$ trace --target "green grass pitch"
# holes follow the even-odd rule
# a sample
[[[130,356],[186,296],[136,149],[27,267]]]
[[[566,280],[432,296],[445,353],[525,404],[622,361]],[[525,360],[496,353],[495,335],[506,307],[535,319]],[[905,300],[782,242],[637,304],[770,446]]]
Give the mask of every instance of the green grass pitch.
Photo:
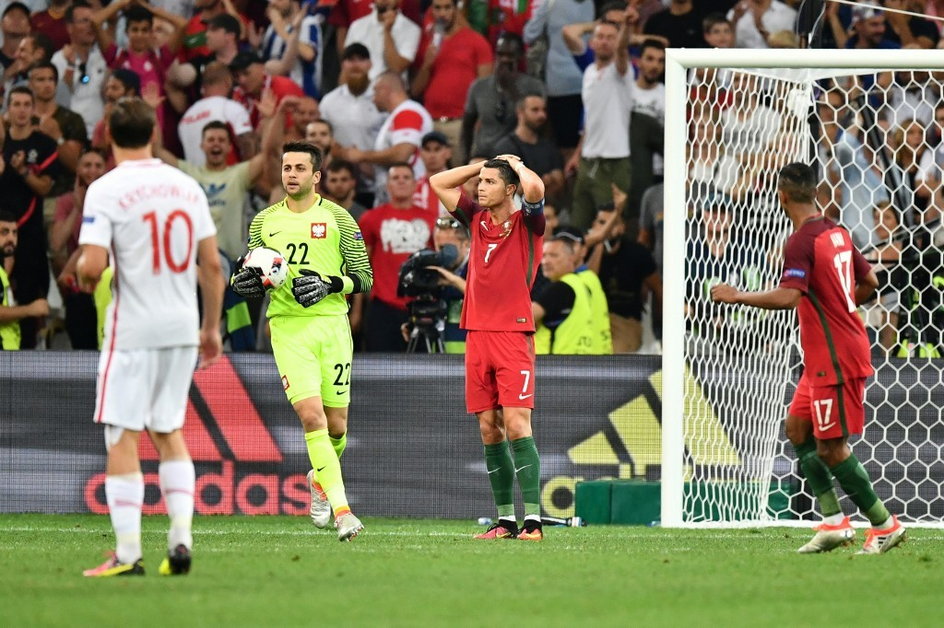
[[[856,545],[823,555],[801,556],[794,552],[811,534],[805,529],[683,530],[619,527],[547,528],[544,543],[472,541],[471,534],[482,529],[471,522],[365,518],[366,531],[352,543],[339,544],[333,532],[315,530],[306,517],[198,517],[195,521],[194,567],[189,576],[167,578],[156,575],[165,539],[166,517],[144,517],[145,578],[86,579],[80,572],[101,562],[101,552],[113,545],[108,517],[87,515],[1,515],[0,520],[0,626],[511,626],[899,626],[942,625],[944,530],[913,529],[903,547],[879,557],[853,556],[864,535],[860,529]]]

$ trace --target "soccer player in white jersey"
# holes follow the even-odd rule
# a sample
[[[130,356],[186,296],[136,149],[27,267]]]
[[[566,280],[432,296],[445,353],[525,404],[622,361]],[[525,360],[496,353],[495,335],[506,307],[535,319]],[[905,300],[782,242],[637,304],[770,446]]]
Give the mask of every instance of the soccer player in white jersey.
[[[194,179],[152,157],[151,140],[155,125],[155,111],[140,99],[120,99],[106,120],[117,167],[89,185],[79,242],[84,247],[77,264],[81,288],[91,293],[109,263],[114,271],[113,300],[107,311],[103,347],[99,362],[95,422],[103,425],[107,454],[105,492],[117,543],[115,553],[101,565],[83,572],[85,576],[143,575],[140,523],[145,488],[138,453],[139,434],[146,429],[160,456],[159,479],[169,518],[168,553],[158,570],[162,575],[183,574],[190,571],[195,472],[181,431],[199,345],[200,366],[209,365],[221,356],[219,325],[224,281],[221,272],[214,226],[204,192]],[[203,325],[199,323],[196,294],[198,282],[202,293]]]

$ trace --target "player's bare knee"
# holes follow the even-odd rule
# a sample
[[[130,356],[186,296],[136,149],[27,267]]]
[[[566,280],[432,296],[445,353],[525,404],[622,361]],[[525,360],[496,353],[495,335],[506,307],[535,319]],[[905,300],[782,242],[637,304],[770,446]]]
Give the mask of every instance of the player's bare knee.
[[[503,430],[494,424],[484,424],[480,423],[480,432],[483,444],[495,444],[505,440],[505,435]]]
[[[344,436],[347,430],[347,423],[348,407],[340,408],[324,407],[328,431],[331,438],[338,439]]]
[[[509,440],[515,440],[533,435],[532,434],[530,418],[531,418],[531,413],[530,409],[522,408],[504,408],[504,415],[505,431]]]
[[[328,428],[328,420],[320,397],[312,397],[295,402],[293,406],[306,433]]]
[[[161,461],[180,460],[185,460],[190,458],[189,453],[181,430],[174,430],[173,432],[163,433],[149,431],[149,435],[157,451]]]

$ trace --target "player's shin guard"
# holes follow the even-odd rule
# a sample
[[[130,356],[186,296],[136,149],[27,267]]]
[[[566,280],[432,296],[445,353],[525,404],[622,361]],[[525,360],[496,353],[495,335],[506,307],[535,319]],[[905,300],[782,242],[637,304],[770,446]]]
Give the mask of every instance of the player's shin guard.
[[[347,439],[346,436],[346,432],[338,438],[333,437],[329,435],[329,439],[337,457],[340,460],[346,448]]]
[[[339,459],[332,445],[327,429],[323,429],[305,433],[305,439],[310,461],[315,472],[315,477],[327,496],[329,502],[336,515],[342,514],[349,509],[344,486]]]
[[[141,513],[144,496],[144,486],[143,475],[139,472],[127,474],[107,476],[105,480],[105,492],[111,521],[116,537],[116,548],[115,553],[120,563],[133,564],[142,557],[140,535],[141,537]]]
[[[511,442],[514,458],[515,469],[525,508],[525,516],[540,517],[540,461],[534,438],[529,436],[515,440]]]
[[[484,445],[485,460],[486,468],[499,518],[515,520],[514,503],[514,480],[515,476],[514,463],[510,454],[507,441],[503,441],[499,443]]]
[[[192,548],[192,523],[194,507],[195,472],[193,462],[188,459],[161,462],[159,466],[159,475],[160,485],[170,522],[170,528],[168,534],[168,549],[172,550],[182,544],[188,549]]]
[[[836,493],[833,486],[830,470],[817,454],[815,438],[811,435],[802,445],[794,445],[795,451],[802,470],[811,490],[818,500],[822,516],[827,517],[839,514],[841,510]]]
[[[848,458],[830,469],[843,489],[860,510],[869,520],[873,527],[879,527],[889,520],[890,514],[884,505],[878,498],[873,489],[868,473],[853,453]]]

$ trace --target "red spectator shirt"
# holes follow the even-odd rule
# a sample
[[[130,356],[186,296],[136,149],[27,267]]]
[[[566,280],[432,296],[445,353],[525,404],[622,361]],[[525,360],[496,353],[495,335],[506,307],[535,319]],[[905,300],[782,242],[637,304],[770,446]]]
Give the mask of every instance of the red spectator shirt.
[[[277,103],[287,96],[296,96],[301,97],[305,96],[301,87],[289,78],[282,76],[271,76],[267,75],[260,94],[267,89],[271,89],[276,98]],[[242,104],[250,114],[250,120],[252,127],[258,129],[261,119],[257,107],[258,97],[246,93],[238,86],[233,89],[233,100]],[[292,122],[290,112],[285,113],[285,128],[291,127]]]
[[[414,252],[433,247],[432,237],[436,216],[425,209],[416,206],[402,209],[394,207],[388,203],[376,207],[364,213],[359,222],[364,242],[369,251],[370,262],[373,270],[373,284],[371,296],[393,307],[403,310],[410,299],[396,295],[399,272],[402,265]]]
[[[463,27],[453,35],[443,39],[439,52],[430,70],[430,79],[423,96],[424,106],[433,118],[459,118],[463,116],[467,93],[470,86],[478,77],[478,69],[480,65],[491,65],[493,61],[492,51],[486,39],[481,35],[468,27]],[[417,67],[423,66],[426,52],[433,38],[433,29],[431,25],[424,30],[416,58]]]
[[[502,32],[510,32],[522,36],[525,25],[539,2],[530,0],[488,0],[488,39],[494,47],[498,38]]]
[[[468,265],[466,294],[461,314],[460,327],[467,330],[535,332],[530,292],[535,280],[542,253],[544,226],[544,220],[542,212],[529,221],[527,203],[501,224],[493,224],[489,212],[463,193],[452,216],[470,228],[471,247]],[[534,207],[543,207],[543,200]]]
[[[798,289],[803,293],[798,308],[798,313],[805,374],[813,386],[837,385],[853,379],[867,377],[873,373],[868,339],[855,305],[855,285],[870,272],[870,265],[852,243],[847,231],[826,218],[820,217],[806,221],[786,242],[784,264],[780,287]]]
[[[70,37],[64,17],[56,18],[52,16],[48,10],[31,14],[29,19],[32,32],[37,33],[43,33],[49,37],[56,51],[60,50],[64,46],[70,43]]]

